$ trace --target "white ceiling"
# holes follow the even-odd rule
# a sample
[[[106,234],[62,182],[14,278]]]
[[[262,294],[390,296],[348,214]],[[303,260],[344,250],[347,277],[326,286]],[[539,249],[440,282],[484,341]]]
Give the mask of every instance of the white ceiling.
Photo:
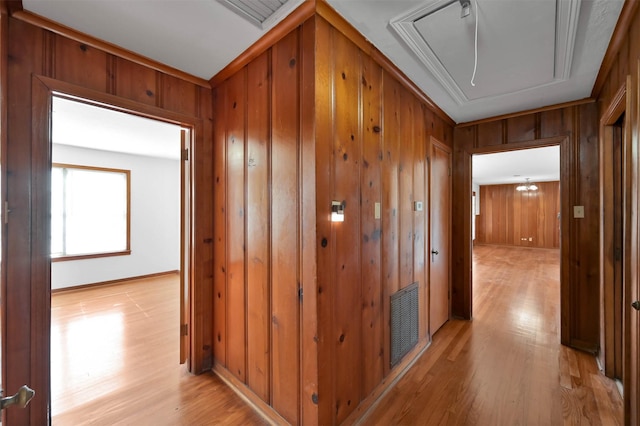
[[[468,85],[474,61],[473,48],[476,6],[469,17],[461,19],[458,0],[430,17],[417,20],[416,27],[427,49],[432,49],[441,66],[441,74],[450,76],[465,97],[461,100],[434,72],[401,39],[389,23],[419,9],[432,8],[448,0],[326,0],[393,62],[457,123],[589,97],[603,57],[623,4],[623,0],[478,0],[478,56],[476,87]],[[199,77],[210,79],[275,25],[278,19],[269,20],[263,29],[238,16],[215,0],[23,0],[24,9]],[[289,0],[277,14],[280,20],[300,4],[303,0]],[[566,76],[560,72],[568,60],[570,66]],[[564,32],[575,31],[575,37]]]
[[[528,177],[532,182],[553,181],[560,181],[560,153],[559,146],[546,147],[504,152],[499,153],[472,155],[472,182],[481,185],[517,183],[524,182]]]
[[[98,150],[118,152],[177,160],[180,156],[181,145],[180,126],[116,111],[54,96],[52,111],[52,144],[68,145]]]

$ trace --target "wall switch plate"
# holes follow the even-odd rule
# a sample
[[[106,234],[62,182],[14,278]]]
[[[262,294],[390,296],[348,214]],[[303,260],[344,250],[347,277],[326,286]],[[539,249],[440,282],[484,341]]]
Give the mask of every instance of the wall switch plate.
[[[374,206],[374,219],[380,219],[381,217],[381,204],[380,202],[376,202]]]
[[[414,211],[423,211],[423,202],[419,201],[415,201],[414,204]]]
[[[574,218],[584,218],[585,216],[584,210],[584,206],[574,206]]]

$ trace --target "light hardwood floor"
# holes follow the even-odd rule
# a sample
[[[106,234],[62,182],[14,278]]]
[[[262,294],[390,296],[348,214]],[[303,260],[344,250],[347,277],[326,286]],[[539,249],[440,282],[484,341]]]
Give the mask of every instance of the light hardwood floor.
[[[613,382],[598,371],[594,357],[559,345],[559,250],[516,248],[492,246],[477,246],[474,250],[474,321],[451,320],[434,336],[432,345],[413,367],[383,399],[364,423],[382,425],[623,425],[622,400]]]
[[[194,376],[188,374],[185,367],[179,365],[179,335],[178,275],[170,275],[115,285],[54,294],[52,298],[52,418],[54,426],[77,425],[151,425],[264,424],[261,418],[212,373]]]
[[[451,320],[434,336],[432,345],[394,389],[390,390],[363,424],[382,425],[622,425],[622,401],[613,383],[601,375],[592,356],[559,345],[559,255],[557,250],[530,249],[478,246],[474,251],[474,321]],[[191,377],[178,364],[178,332],[177,277],[163,277],[127,284],[54,295],[52,321],[53,425],[107,425],[124,424],[145,425],[264,424],[259,416],[212,374]]]

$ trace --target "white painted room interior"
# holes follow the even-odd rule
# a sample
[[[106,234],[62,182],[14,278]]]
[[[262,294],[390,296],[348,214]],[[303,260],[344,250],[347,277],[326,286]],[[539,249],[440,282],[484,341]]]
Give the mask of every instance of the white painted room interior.
[[[130,255],[126,255],[52,262],[51,279],[52,289],[57,289],[180,270],[180,127],[178,126],[54,97],[52,132],[53,147],[52,156],[53,163],[58,163],[130,170],[131,195],[130,224]]]

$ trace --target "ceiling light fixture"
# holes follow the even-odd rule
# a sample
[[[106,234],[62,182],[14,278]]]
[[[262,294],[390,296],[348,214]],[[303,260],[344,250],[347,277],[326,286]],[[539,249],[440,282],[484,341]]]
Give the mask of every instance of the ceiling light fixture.
[[[530,182],[529,178],[526,178],[526,182],[525,183],[518,186],[516,188],[517,191],[534,191],[538,190],[538,186],[533,183]]]

